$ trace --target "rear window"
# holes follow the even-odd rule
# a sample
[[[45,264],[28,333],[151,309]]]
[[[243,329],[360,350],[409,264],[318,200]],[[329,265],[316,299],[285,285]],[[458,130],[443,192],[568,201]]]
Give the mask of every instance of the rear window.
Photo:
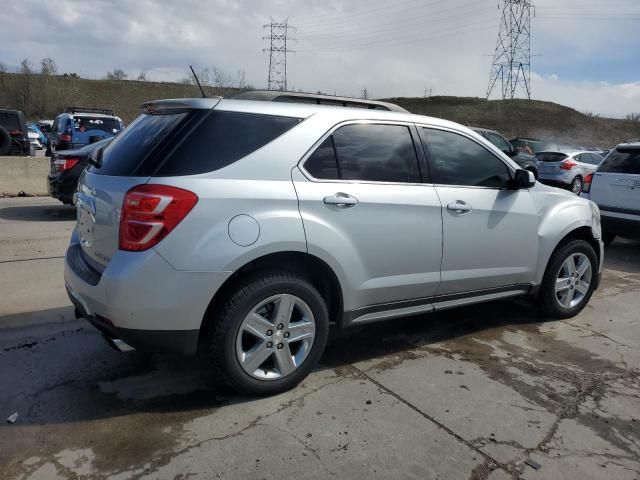
[[[119,121],[113,118],[83,116],[79,117],[77,116],[73,118],[74,131],[87,132],[93,130],[98,130],[114,134],[118,133],[120,130],[120,125]]]
[[[0,112],[0,126],[1,126],[10,131],[17,130],[21,129],[17,114],[13,113],[4,112]]]
[[[568,158],[568,155],[561,153],[551,153],[543,152],[535,154],[537,161],[548,162],[559,162],[564,160]]]
[[[176,112],[168,114],[143,114],[119,135],[104,151],[101,168],[90,167],[93,173],[118,176],[173,176],[190,175],[214,171],[229,165],[253,152],[272,141],[301,121],[297,118],[208,110],[195,110],[188,112]]]
[[[624,151],[615,150],[606,158],[599,168],[597,172],[608,173],[616,173],[640,175],[640,150],[622,150]]]

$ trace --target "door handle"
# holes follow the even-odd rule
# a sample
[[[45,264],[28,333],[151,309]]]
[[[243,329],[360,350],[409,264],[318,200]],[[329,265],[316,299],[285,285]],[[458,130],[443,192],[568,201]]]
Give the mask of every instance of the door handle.
[[[465,202],[458,200],[456,201],[448,204],[447,207],[448,210],[453,211],[457,213],[467,213],[472,211],[472,206],[469,204]]]
[[[357,198],[344,193],[339,192],[331,196],[326,196],[323,200],[324,204],[328,205],[332,205],[340,207],[350,207],[355,206],[358,202]]]

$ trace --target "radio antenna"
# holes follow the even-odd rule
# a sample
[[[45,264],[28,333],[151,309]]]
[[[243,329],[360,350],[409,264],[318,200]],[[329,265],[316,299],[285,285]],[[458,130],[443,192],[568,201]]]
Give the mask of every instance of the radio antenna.
[[[204,91],[196,74],[192,66],[190,64],[189,66],[197,84],[201,92],[202,96],[202,98],[207,98],[207,96]]]

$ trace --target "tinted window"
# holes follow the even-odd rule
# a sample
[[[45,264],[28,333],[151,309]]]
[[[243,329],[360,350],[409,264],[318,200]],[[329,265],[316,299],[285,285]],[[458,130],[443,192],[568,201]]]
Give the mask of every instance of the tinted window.
[[[120,124],[115,118],[95,117],[89,117],[85,116],[79,117],[75,116],[73,119],[74,130],[81,132],[87,132],[93,130],[98,130],[114,134],[120,132]]]
[[[0,126],[2,126],[6,129],[10,131],[15,130],[20,130],[20,123],[17,114],[13,113],[5,112],[0,112]]]
[[[613,150],[601,165],[598,170],[598,172],[609,173],[616,173],[640,175],[640,150],[629,150],[625,151]]]
[[[405,126],[395,125],[356,124],[344,126],[335,131],[333,135],[341,178],[347,180],[420,183],[420,174],[417,157],[409,128]]]
[[[424,130],[438,173],[438,183],[450,185],[459,185],[503,188],[507,186],[510,176],[508,168],[502,161],[489,151],[477,143],[461,135],[449,132],[425,128]]]
[[[589,163],[592,165],[598,165],[602,162],[603,158],[603,157],[597,154],[590,153],[592,154],[588,154],[589,160],[588,164]]]
[[[565,160],[569,156],[563,153],[547,152],[543,152],[535,154],[537,161],[548,162],[559,162]]]
[[[272,141],[299,123],[300,119],[296,118],[220,111],[212,111],[206,117],[175,149],[170,153],[157,172],[158,176],[188,175],[213,171],[225,167],[246,156]]]
[[[305,169],[314,177],[320,179],[340,179],[337,162],[333,145],[333,137],[329,136],[316,150],[305,163]]]
[[[503,152],[507,152],[511,151],[511,145],[504,139],[498,135],[493,133],[488,132],[487,137],[489,141]]]
[[[188,113],[175,113],[177,114],[157,115],[145,114],[141,115],[132,123],[104,150],[101,168],[90,167],[90,171],[100,174],[118,176],[128,176],[133,175],[146,158],[158,147],[162,140],[166,139],[171,132],[186,119]]]

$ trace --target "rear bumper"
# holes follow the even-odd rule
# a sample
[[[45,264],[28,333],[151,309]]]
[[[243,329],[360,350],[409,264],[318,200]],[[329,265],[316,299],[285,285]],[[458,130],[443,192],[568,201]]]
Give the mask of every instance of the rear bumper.
[[[575,174],[570,173],[554,174],[543,173],[539,172],[538,177],[539,181],[545,184],[555,186],[560,186],[564,187],[569,186],[575,177]]]
[[[65,256],[65,283],[70,299],[82,316],[111,339],[120,339],[138,350],[189,354],[196,352],[199,331],[208,306],[215,293],[229,276],[229,272],[187,272],[174,270],[154,249],[143,252],[117,252],[102,273],[96,272],[84,261],[76,231]]]
[[[111,321],[98,315],[91,315],[86,312],[83,305],[67,286],[67,292],[76,309],[76,316],[84,318],[101,333],[112,347],[120,351],[136,350],[146,352],[168,353],[172,354],[189,355],[196,354],[199,336],[199,329],[189,330],[142,330],[116,327]]]
[[[48,192],[50,196],[66,203],[72,203],[73,195],[77,187],[79,176],[72,174],[62,174],[54,175],[48,174]]]

